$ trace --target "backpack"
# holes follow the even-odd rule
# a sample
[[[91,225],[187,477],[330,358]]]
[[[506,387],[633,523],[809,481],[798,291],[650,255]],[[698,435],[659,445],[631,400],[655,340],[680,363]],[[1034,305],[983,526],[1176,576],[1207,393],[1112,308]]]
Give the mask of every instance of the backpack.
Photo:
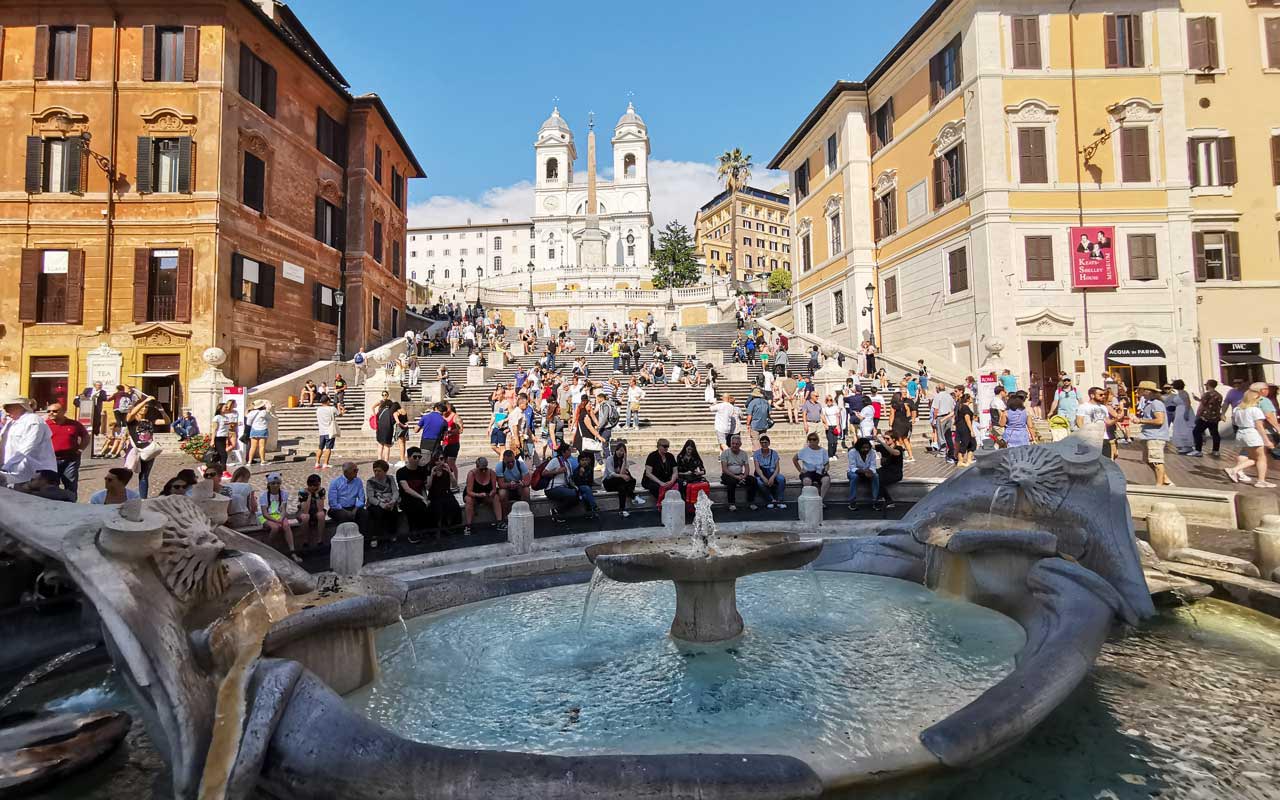
[[[530,480],[530,486],[536,490],[544,490],[549,487],[552,477],[545,475],[545,470],[556,458],[553,457],[541,463],[534,471]]]
[[[603,430],[610,430],[616,427],[620,420],[619,412],[615,403],[611,400],[606,400],[603,407],[603,419],[600,428]]]
[[[358,365],[361,365],[365,363],[365,358],[363,354],[358,352],[353,358],[353,362]]]

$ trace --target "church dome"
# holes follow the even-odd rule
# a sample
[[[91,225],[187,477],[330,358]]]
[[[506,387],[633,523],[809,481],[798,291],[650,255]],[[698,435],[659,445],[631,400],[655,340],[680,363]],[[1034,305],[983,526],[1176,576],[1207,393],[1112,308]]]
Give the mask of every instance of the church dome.
[[[539,129],[539,133],[547,131],[556,131],[571,135],[571,130],[569,126],[561,116],[556,106],[551,115],[544,122]]]
[[[627,110],[619,119],[615,128],[619,128],[628,125],[633,125],[645,131],[646,126],[643,120],[635,111],[633,104],[629,102]]]

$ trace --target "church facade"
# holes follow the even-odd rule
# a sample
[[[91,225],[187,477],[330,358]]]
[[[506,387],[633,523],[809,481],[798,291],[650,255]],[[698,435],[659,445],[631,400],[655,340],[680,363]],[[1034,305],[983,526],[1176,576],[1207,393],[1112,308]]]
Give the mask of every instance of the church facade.
[[[438,296],[448,299],[472,299],[480,290],[646,288],[651,285],[652,219],[648,167],[650,145],[646,124],[630,103],[614,128],[611,139],[612,167],[609,178],[597,175],[594,118],[589,121],[586,175],[575,172],[578,150],[572,128],[556,107],[538,129],[534,145],[535,177],[529,220],[471,221],[464,225],[409,228],[409,280],[429,287]]]

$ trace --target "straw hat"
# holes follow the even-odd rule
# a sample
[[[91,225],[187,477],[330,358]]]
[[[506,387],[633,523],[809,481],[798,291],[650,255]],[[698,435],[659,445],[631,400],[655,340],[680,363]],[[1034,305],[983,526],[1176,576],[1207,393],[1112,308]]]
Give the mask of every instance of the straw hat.
[[[1144,380],[1138,384],[1137,389],[1140,391],[1160,391],[1160,389],[1154,381]]]
[[[0,402],[0,407],[7,407],[13,405],[18,405],[29,411],[33,410],[33,405],[31,399],[20,395],[5,395]]]

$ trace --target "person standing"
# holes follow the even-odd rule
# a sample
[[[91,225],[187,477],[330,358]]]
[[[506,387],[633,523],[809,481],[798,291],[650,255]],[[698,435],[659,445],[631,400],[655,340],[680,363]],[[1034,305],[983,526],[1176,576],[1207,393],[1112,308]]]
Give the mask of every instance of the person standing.
[[[755,388],[752,392],[746,408],[747,416],[747,428],[751,437],[752,451],[759,449],[761,438],[773,424],[770,417],[770,403],[765,399],[761,389]]]
[[[1213,446],[1211,455],[1218,457],[1221,445],[1219,426],[1222,418],[1224,399],[1217,389],[1219,383],[1215,380],[1209,378],[1204,385],[1205,392],[1197,398],[1198,404],[1195,422],[1192,432],[1193,440],[1193,449],[1189,454],[1198,458],[1203,455],[1204,432],[1209,431]]]
[[[734,402],[735,398],[727,393],[722,401],[711,406],[711,410],[715,417],[714,426],[718,445],[721,452],[729,446],[729,438],[738,431],[739,417],[739,412]]]
[[[374,411],[375,438],[379,448],[378,458],[389,461],[391,457],[391,449],[397,437],[397,423],[402,412],[400,404],[391,399],[388,392],[384,391],[380,400]]]
[[[138,491],[141,498],[146,499],[149,492],[149,476],[156,459],[162,450],[154,440],[154,427],[156,422],[167,424],[170,420],[161,406],[151,396],[145,396],[131,407],[126,417],[126,430],[133,448],[130,454],[137,453],[136,462],[130,466],[138,471]]]
[[[945,453],[947,462],[954,465],[957,460],[956,446],[952,434],[954,429],[956,405],[956,398],[942,386],[938,384],[935,388],[935,395],[931,408],[934,418],[934,426],[937,438],[938,447]]]
[[[85,389],[75,400],[78,420],[88,420],[91,439],[91,444],[96,444],[96,437],[104,432],[103,423],[103,405],[106,400],[107,396],[100,381],[95,381],[92,387]],[[94,453],[97,448],[91,448],[91,458],[96,457]]]
[[[359,387],[363,385],[367,377],[366,371],[367,359],[363,346],[361,346],[353,358],[354,371],[353,382],[353,387]]]
[[[0,448],[3,452],[3,463],[0,467],[0,485],[14,486],[27,483],[40,470],[57,470],[57,462],[52,442],[52,431],[33,410],[30,398],[12,396],[4,399],[3,408],[6,417],[0,431]]]
[[[250,442],[247,461],[248,465],[252,466],[256,452],[260,463],[266,464],[265,450],[270,428],[270,416],[269,405],[266,400],[256,400],[252,409],[246,416],[245,423],[249,430]]]
[[[319,439],[314,469],[328,469],[331,456],[339,434],[337,422],[337,413],[331,404],[328,394],[321,394],[317,400],[319,404],[316,408],[316,420]]]
[[[1185,389],[1185,382],[1176,378],[1171,384],[1165,398],[1166,409],[1169,414],[1171,430],[1171,442],[1179,454],[1186,455],[1191,453],[1195,448],[1193,433],[1195,418],[1191,408],[1191,397]]]
[[[1154,382],[1147,380],[1140,383],[1137,388],[1143,394],[1144,400],[1139,407],[1137,421],[1140,427],[1138,438],[1144,441],[1146,452],[1146,461],[1153,471],[1156,486],[1174,486],[1167,478],[1165,463],[1165,450],[1171,436],[1167,410],[1158,386]]]
[[[1235,466],[1224,470],[1228,477],[1234,482],[1247,482],[1251,479],[1243,472],[1247,467],[1256,465],[1258,476],[1255,486],[1259,488],[1274,488],[1275,484],[1266,481],[1267,465],[1265,415],[1260,405],[1261,395],[1255,390],[1251,389],[1245,392],[1237,407],[1232,413],[1232,419],[1237,431],[1237,439],[1240,443],[1241,449]]]
[[[1059,415],[1067,419],[1070,426],[1074,428],[1077,414],[1076,413],[1081,400],[1079,392],[1074,386],[1070,378],[1063,376],[1055,393],[1048,416]]]
[[[825,398],[825,404],[821,410],[822,425],[825,430],[829,457],[834,458],[837,451],[837,444],[841,439],[845,429],[845,411],[842,404],[837,405],[834,398],[828,394]]]
[[[77,492],[82,452],[92,444],[92,437],[83,424],[65,415],[65,408],[61,402],[56,401],[49,406],[46,422],[50,430],[57,471],[61,485],[74,496]]]

